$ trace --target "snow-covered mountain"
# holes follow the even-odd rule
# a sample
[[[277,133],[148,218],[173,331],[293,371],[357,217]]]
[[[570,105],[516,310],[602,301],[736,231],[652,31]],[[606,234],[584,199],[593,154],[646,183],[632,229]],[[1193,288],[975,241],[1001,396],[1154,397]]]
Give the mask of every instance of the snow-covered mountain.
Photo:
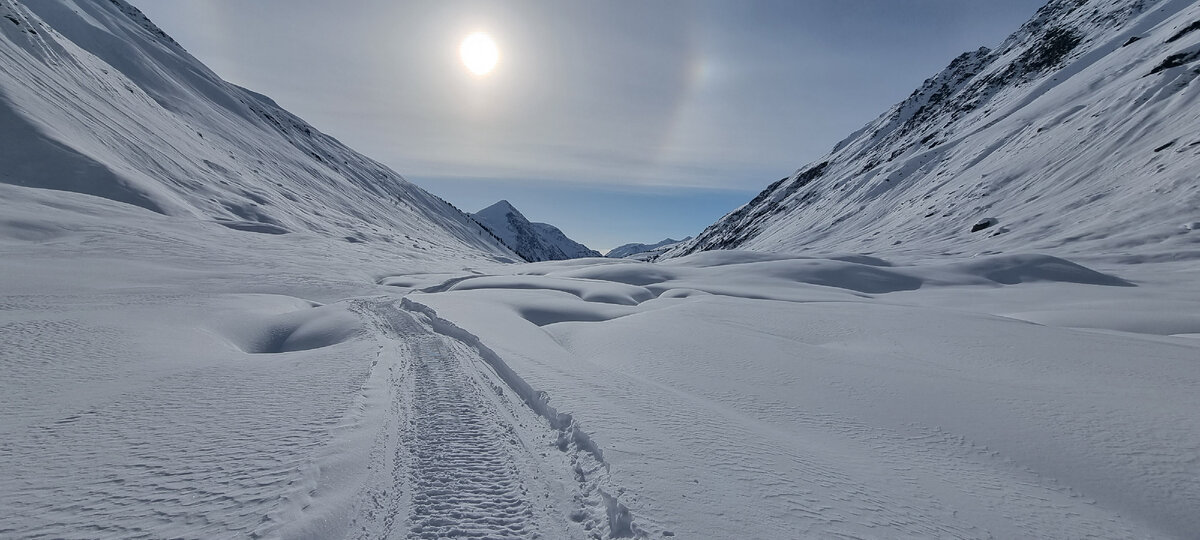
[[[605,256],[611,258],[622,258],[666,250],[681,242],[684,242],[691,239],[690,235],[682,240],[678,240],[667,238],[654,244],[632,243],[619,246],[609,251]]]
[[[489,230],[515,252],[527,261],[532,262],[590,257],[601,257],[600,253],[570,239],[559,229],[549,224],[531,222],[506,200],[502,200],[470,216]]]
[[[1200,264],[1176,258],[1188,233],[1175,230],[1137,257],[1082,264],[1046,254],[928,257],[923,254],[789,254],[734,250],[699,253],[658,263],[599,258],[524,264],[474,221],[253,94],[221,82],[125,3],[94,0],[0,0],[0,531],[1,538],[634,538],[1192,538],[1200,527],[1197,451],[1200,439]],[[1142,104],[1110,101],[1108,107],[1162,107],[1131,128],[1143,138],[1179,137],[1144,151],[1165,169],[1146,176],[1144,191],[1165,190],[1176,160],[1190,160],[1195,133],[1184,129],[1192,88],[1166,85]],[[1118,225],[1169,204],[1096,173],[1122,189],[1093,202],[1132,213],[1107,216]],[[1148,20],[1126,50],[1157,40],[1184,47],[1194,35]],[[563,243],[504,203],[491,210],[548,249]],[[1092,118],[1086,101],[1074,117],[1046,131],[1119,129],[1120,115]],[[1022,234],[1009,213],[990,212],[979,234],[1013,228],[986,243]],[[841,227],[823,242],[873,246]],[[962,244],[971,232],[930,238],[932,248]],[[1168,2],[1160,21],[1185,20],[1180,2]],[[914,242],[920,226],[882,216]],[[1110,151],[1144,148],[1135,135],[1123,146],[1100,137]],[[1189,53],[1152,59],[1155,66],[1189,62]],[[947,161],[972,144],[950,140]],[[1177,65],[1144,78],[1188,75]],[[1059,165],[1043,182],[1071,180]],[[1031,187],[1025,198],[1063,199]],[[1000,88],[989,106],[1019,94]],[[1000,145],[1010,158],[1034,155]],[[1181,211],[1145,223],[1178,221]]]
[[[512,258],[512,254],[459,210],[410,183],[390,169],[359,154],[275,104],[271,99],[223,81],[125,1],[49,0],[23,3],[0,0],[0,153],[0,183],[82,193],[122,202],[174,217],[220,224],[235,230],[272,234],[301,233],[390,248],[451,256],[469,254]]]
[[[947,254],[1039,250],[1130,258],[1157,256],[1200,258],[1200,185],[1195,174],[1200,167],[1200,82],[1200,2],[1189,0],[1052,0],[995,50],[984,48],[962,54],[905,100],[835,146],[830,153],[767,188],[747,204],[722,218],[693,240],[666,254],[670,257],[712,249],[797,250]]]

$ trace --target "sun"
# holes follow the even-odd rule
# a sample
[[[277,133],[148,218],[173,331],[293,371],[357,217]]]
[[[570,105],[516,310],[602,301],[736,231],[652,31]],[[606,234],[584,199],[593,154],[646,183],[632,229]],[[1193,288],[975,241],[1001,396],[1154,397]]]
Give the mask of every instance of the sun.
[[[476,75],[483,76],[494,70],[499,58],[499,51],[495,43],[490,36],[482,32],[477,32],[465,37],[460,47],[460,55],[463,63],[467,69]]]

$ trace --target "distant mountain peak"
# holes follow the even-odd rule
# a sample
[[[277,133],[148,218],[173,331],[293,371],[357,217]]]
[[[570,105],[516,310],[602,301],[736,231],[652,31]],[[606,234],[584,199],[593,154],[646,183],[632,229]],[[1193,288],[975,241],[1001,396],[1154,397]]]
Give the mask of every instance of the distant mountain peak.
[[[502,200],[470,216],[488,230],[524,259],[531,262],[588,257],[601,257],[600,253],[570,239],[558,228],[548,224],[531,222],[507,200]]]
[[[527,220],[522,213],[507,200],[501,200],[477,212],[472,215],[479,216],[498,216],[502,217],[507,214],[514,214],[518,216],[523,220]]]

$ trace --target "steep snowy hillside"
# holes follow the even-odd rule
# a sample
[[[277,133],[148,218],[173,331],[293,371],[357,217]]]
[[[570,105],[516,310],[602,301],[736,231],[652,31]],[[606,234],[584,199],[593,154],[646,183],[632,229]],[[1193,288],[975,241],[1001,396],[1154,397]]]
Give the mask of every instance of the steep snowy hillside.
[[[1053,0],[995,50],[984,48],[961,55],[904,101],[840,143],[826,156],[768,187],[752,201],[721,219],[692,241],[668,253],[668,257],[714,249],[872,251],[953,254],[1052,249],[1059,253],[1084,253],[1117,259],[1200,258],[1200,184],[1195,173],[1200,167],[1200,82],[1200,3],[1193,0]]]
[[[221,80],[131,6],[122,1],[49,0],[23,3],[0,0],[0,162],[0,183],[78,192],[139,206],[162,214],[219,223],[236,230],[273,234],[302,233],[384,245],[401,250],[421,249],[448,255],[473,251],[511,257],[509,252],[460,211],[406,181],[391,170],[355,152],[275,104],[270,99]]]
[[[601,257],[600,253],[570,239],[560,229],[548,224],[531,222],[506,200],[502,200],[470,216],[489,230],[515,252],[527,261],[532,262],[590,257]]]
[[[661,250],[668,249],[674,245],[691,239],[690,235],[682,240],[677,240],[668,238],[653,244],[631,243],[619,246],[609,251],[605,256],[611,258],[622,258]]]
[[[1148,139],[1176,138],[1148,149],[1155,173],[1123,184],[1105,169],[1092,175],[1114,191],[1075,210],[1045,209],[1046,237],[1079,247],[1126,239],[1139,249],[1137,257],[1079,262],[1039,253],[928,257],[929,251],[965,251],[1028,236],[1000,200],[983,215],[999,221],[975,234],[944,232],[915,247],[917,235],[952,218],[914,219],[903,197],[923,193],[895,177],[870,200],[857,188],[811,197],[823,208],[846,196],[864,209],[843,221],[894,229],[911,253],[803,255],[743,250],[710,251],[656,263],[606,257],[505,265],[517,256],[475,221],[256,96],[218,80],[128,5],[116,0],[0,2],[0,538],[596,539],[957,538],[1196,538],[1200,504],[1200,264],[1182,258],[1192,237],[1175,223],[1196,208],[1188,173],[1196,125],[1186,106],[1195,86],[1177,87],[1194,69],[1200,14],[1186,2],[1167,2],[1106,19],[1110,5],[1049,9],[1043,16],[1077,23],[1084,40],[1030,26],[1021,32],[1050,36],[1046,54],[979,52],[943,77],[950,87],[1023,58],[1031,83],[998,85],[983,106],[995,124],[944,128],[942,168],[1024,117],[1060,145],[1074,128],[1091,129],[1107,151],[1128,156]],[[1107,157],[1086,146],[1028,166],[1041,140],[1019,130],[994,151],[1067,194],[1085,189],[1067,172],[1081,160],[1132,172],[1140,162]],[[751,219],[775,195],[785,209],[792,184],[847,179],[847,162],[833,161],[778,186],[746,210],[745,241],[771,250],[797,245],[763,233],[799,232],[806,212]],[[838,148],[839,160],[914,138],[954,116],[930,89],[895,118],[923,118],[912,127],[884,122]],[[516,247],[585,250],[502,202],[484,211]],[[1131,73],[1080,66],[1075,81],[1039,94],[1055,50],[1069,49],[1065,65],[1158,54]],[[1078,81],[1094,80],[1101,102],[1081,101],[1075,117],[1027,116],[1085,91]],[[1049,216],[1093,228],[1099,207],[1113,236],[1067,242]],[[842,251],[888,244],[839,225],[817,239]],[[1038,183],[1015,204],[1034,209],[1070,198]],[[1143,102],[1121,103],[1119,88],[1164,83]],[[1159,242],[1146,242],[1133,222],[1169,225]],[[931,183],[929,204],[965,204]],[[1119,114],[1092,116],[1105,106],[1131,109],[1132,126]],[[1001,170],[1002,158],[983,156],[977,167]],[[1101,34],[1120,42],[1109,48],[1087,41]],[[1134,133],[1122,142],[1105,138],[1122,128]]]

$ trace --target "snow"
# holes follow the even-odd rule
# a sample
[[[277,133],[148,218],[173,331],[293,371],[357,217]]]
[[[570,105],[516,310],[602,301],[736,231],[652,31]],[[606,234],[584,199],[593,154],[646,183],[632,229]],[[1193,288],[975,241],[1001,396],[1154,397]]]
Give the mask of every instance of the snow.
[[[350,149],[263,97],[221,80],[126,3],[61,0],[23,3],[1,0],[0,12],[23,23],[0,25],[0,157],[7,165],[0,173],[0,183],[84,193],[139,206],[166,215],[217,222],[238,230],[270,234],[312,233],[345,241],[403,246],[446,254],[481,250],[511,261],[514,255],[458,210],[401,178],[398,174]]]
[[[856,537],[1183,537],[1195,530],[1197,421],[1189,411],[1199,404],[1192,390],[1200,375],[1197,344],[1182,338],[1159,338],[1164,332],[1196,331],[1196,321],[1171,318],[1170,312],[1198,314],[1197,291],[1161,282],[1130,287],[1124,279],[1045,256],[996,257],[947,265],[897,264],[889,265],[921,284],[866,295],[879,281],[869,273],[830,285],[821,274],[790,270],[849,263],[827,259],[773,257],[744,252],[714,252],[657,265],[633,263],[554,270],[535,264],[548,281],[544,291],[485,277],[494,287],[411,295],[480,338],[560,410],[569,410],[604,450],[614,480],[624,487],[637,526],[652,537],[665,529],[684,537],[780,537],[846,535]],[[1105,307],[1117,304],[1163,305],[1168,326],[1152,326],[1149,334],[1110,334],[1022,321],[1009,314],[1010,304],[1144,323],[1139,312],[1113,312]],[[660,294],[633,307],[620,308],[559,293],[567,274],[587,288],[604,275]],[[1124,272],[1173,273],[1170,282],[1195,283],[1195,268],[1166,265],[1153,269],[1129,266]],[[1019,268],[1021,279],[988,279],[991,268]],[[555,308],[556,319],[544,320],[548,306]]]
[[[1113,209],[1160,212],[1171,234],[1113,250],[1098,241],[1012,242],[1050,203],[1004,212],[999,204],[970,218],[996,217],[996,244],[903,228],[907,209],[886,220],[904,242],[887,250],[867,232],[832,228],[801,252],[774,243],[797,230],[768,222],[750,250],[708,250],[659,262],[595,257],[525,264],[457,210],[314,130],[264,97],[220,81],[132,8],[120,2],[0,2],[0,156],[0,446],[0,538],[1088,538],[1190,538],[1200,525],[1200,272],[1186,248],[1197,220],[1147,194],[1165,185],[1154,175],[1137,192],[1115,184],[1105,203],[1066,210],[1084,228],[1101,224],[1124,243],[1146,234]],[[1129,26],[1099,18],[1088,30],[1104,29],[1144,61],[1197,15],[1195,3],[1163,2]],[[944,155],[1004,153],[1013,168],[1024,167],[983,129],[978,146],[964,139]],[[1183,171],[1190,159],[1182,142],[1157,152],[1163,171]],[[1093,108],[1050,109],[1032,118],[1065,125]],[[1017,57],[1024,50],[1017,39],[995,54]],[[1124,108],[1094,122],[1125,122]],[[1062,16],[1054,2],[1035,21]],[[1184,125],[1148,122],[1142,133]],[[1163,113],[1191,112],[1179,102]],[[1067,232],[1045,224],[1048,238]],[[860,148],[855,136],[838,148]],[[960,68],[994,53],[981,51]]]
[[[379,253],[351,243],[249,233],[172,218],[88,196],[4,186],[5,218],[1,323],[4,407],[0,530],[7,536],[109,537],[120,536],[446,537],[457,529],[487,536],[581,538],[618,531],[649,537],[777,537],[845,535],[861,537],[1185,536],[1195,529],[1197,421],[1200,341],[1171,335],[1200,333],[1196,269],[1177,263],[1147,263],[1092,269],[1044,255],[997,256],[956,261],[905,261],[836,254],[826,257],[714,251],[659,264],[597,259],[501,266]]]
[[[1200,140],[1196,136],[1199,63],[1193,61],[1152,74],[1165,59],[1200,47],[1200,32],[1177,34],[1200,18],[1200,5],[1191,0],[1163,0],[1142,2],[1054,0],[995,50],[983,49],[964,54],[903,101],[792,176],[770,186],[752,201],[664,256],[671,257],[708,249],[744,249],[787,252],[798,250],[880,252],[930,256],[1035,251],[1082,257],[1170,256],[1182,260],[1197,258],[1200,237],[1179,226],[1197,220],[1200,192],[1193,170],[1200,166]],[[1079,43],[1052,63],[1055,37],[1069,34],[1079,38]]]
[[[502,200],[470,216],[477,222],[483,226],[524,259],[531,262],[590,257],[600,257],[599,253],[570,239],[559,229],[549,224],[531,222],[506,200]]]
[[[682,240],[676,240],[668,238],[652,244],[632,243],[622,245],[610,250],[605,256],[611,258],[636,258],[639,260],[646,260],[653,256],[666,251],[672,248],[677,244],[691,239],[690,235]]]

